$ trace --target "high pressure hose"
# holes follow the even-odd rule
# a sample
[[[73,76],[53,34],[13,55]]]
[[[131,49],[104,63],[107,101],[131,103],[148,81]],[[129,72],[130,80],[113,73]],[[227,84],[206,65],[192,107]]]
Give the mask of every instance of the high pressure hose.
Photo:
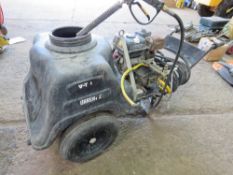
[[[167,85],[168,85],[170,80],[173,77],[171,77],[175,67],[177,63],[180,56],[181,50],[183,46],[184,38],[184,26],[182,21],[180,17],[176,14],[170,10],[165,6],[164,5],[163,10],[164,12],[171,16],[175,18],[179,25],[180,29],[180,41],[178,51],[177,51],[175,59],[171,69],[168,76],[166,80],[166,84],[165,84],[161,94],[159,97],[159,98],[155,104],[152,100],[152,103],[151,103],[154,108],[156,108],[160,103],[165,93]]]

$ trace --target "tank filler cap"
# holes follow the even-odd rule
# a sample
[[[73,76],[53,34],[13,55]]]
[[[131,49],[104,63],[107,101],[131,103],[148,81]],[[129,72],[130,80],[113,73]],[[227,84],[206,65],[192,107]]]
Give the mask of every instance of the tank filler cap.
[[[49,35],[49,42],[47,43],[47,47],[52,50],[58,52],[69,53],[73,52],[74,53],[80,52],[91,49],[92,48],[96,45],[96,41],[91,39],[93,38],[92,37],[90,33],[80,36],[75,35],[81,30],[82,30],[82,27],[74,26],[66,26],[68,27],[64,27],[58,28],[52,31]]]

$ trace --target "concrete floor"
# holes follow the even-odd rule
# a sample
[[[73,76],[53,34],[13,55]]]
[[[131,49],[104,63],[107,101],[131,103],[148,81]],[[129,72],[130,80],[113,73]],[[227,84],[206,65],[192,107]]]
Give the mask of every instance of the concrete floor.
[[[5,11],[6,22],[10,37],[19,36],[25,37],[27,41],[23,43],[10,46],[8,50],[0,56],[0,175],[23,175],[27,174],[40,175],[91,175],[95,174],[108,175],[138,175],[168,175],[172,174],[183,175],[190,174],[197,175],[231,175],[233,171],[233,89],[220,78],[211,68],[210,64],[202,61],[193,69],[190,81],[185,85],[179,88],[169,101],[163,101],[158,110],[153,112],[147,119],[134,121],[127,120],[127,132],[122,133],[123,137],[118,140],[116,145],[103,155],[94,160],[84,164],[75,164],[61,159],[57,153],[57,143],[47,150],[38,152],[26,145],[27,135],[21,100],[22,88],[22,82],[29,68],[28,59],[28,54],[34,35],[41,32],[50,31],[56,27],[67,25],[85,25],[115,1],[113,0],[100,0],[95,4],[82,0],[50,0],[31,1],[27,0],[1,0],[2,5]],[[109,38],[121,29],[131,32],[142,29],[139,25],[135,24],[126,7],[118,12],[95,30],[94,32]],[[153,24],[147,28],[157,35],[164,36],[170,29],[166,26],[176,23],[167,16],[160,14]],[[196,13],[190,10],[176,10],[187,24],[191,19],[197,25],[199,18]]]

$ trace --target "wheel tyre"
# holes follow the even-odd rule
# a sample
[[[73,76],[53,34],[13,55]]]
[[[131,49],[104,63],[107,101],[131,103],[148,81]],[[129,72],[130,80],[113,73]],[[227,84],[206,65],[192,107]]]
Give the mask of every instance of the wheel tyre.
[[[202,17],[206,17],[213,16],[214,12],[212,12],[208,6],[201,4],[200,3],[197,7],[197,11],[200,16]]]
[[[2,24],[0,30],[3,35],[7,35],[8,31],[6,27],[3,25]]]
[[[177,89],[179,85],[179,79],[177,74],[175,72],[173,75],[173,81],[172,88],[172,92],[175,92]],[[171,86],[171,85],[170,84],[170,86]]]
[[[180,80],[180,85],[182,85],[186,83],[187,83],[190,78],[191,74],[190,68],[186,67],[188,66],[183,63],[179,63],[179,67],[178,70],[180,77],[179,82]]]
[[[114,141],[118,135],[119,127],[119,121],[115,118],[107,114],[102,114],[88,120],[84,122],[75,124],[69,128],[67,130],[63,135],[61,140],[60,147],[60,153],[64,159],[76,162],[85,162],[94,158],[104,152]]]

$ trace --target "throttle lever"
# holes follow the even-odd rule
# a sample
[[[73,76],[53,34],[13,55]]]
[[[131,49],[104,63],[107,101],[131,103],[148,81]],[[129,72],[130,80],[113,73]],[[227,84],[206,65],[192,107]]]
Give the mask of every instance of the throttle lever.
[[[144,14],[148,19],[149,22],[150,20],[150,15],[149,14],[143,6],[138,2],[134,2],[131,4],[135,5],[139,5],[138,6],[142,11]]]
[[[131,14],[137,23],[141,24],[142,25],[147,25],[154,21],[154,20],[162,9],[163,9],[164,5],[164,3],[159,0],[141,0],[143,1],[147,4],[151,6],[156,10],[156,14],[152,16],[152,19],[150,16],[147,12],[142,6],[140,3],[135,0],[125,0],[127,3],[129,7]],[[143,13],[144,13],[148,20],[148,22],[144,22],[140,20],[136,17],[136,13],[133,11],[132,6],[133,5],[134,5],[137,4]]]

